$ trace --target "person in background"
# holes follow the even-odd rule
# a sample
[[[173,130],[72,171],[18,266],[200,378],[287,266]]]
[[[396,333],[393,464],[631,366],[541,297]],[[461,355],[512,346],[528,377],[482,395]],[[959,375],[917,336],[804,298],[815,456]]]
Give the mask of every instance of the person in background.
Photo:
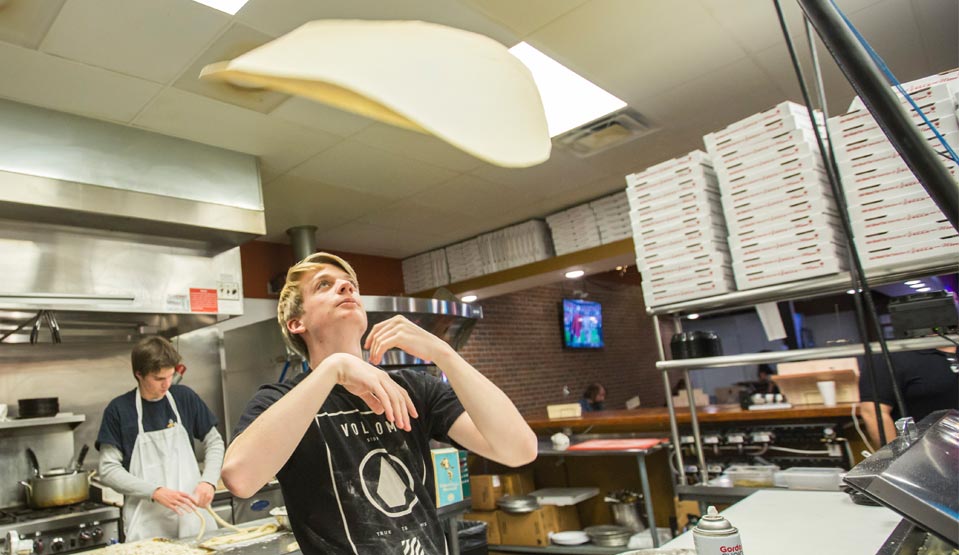
[[[895,371],[895,379],[900,389],[908,416],[918,422],[936,410],[947,409],[959,409],[959,365],[955,346],[933,349],[890,353]],[[882,356],[878,354],[873,356],[873,366],[876,377],[876,392],[880,402],[881,416],[887,442],[898,436],[893,422],[901,417],[897,408],[889,374]],[[860,361],[860,413],[869,437],[876,447],[880,446],[877,420],[873,403],[874,398],[870,378],[864,370],[864,364]]]
[[[604,407],[604,403],[606,395],[606,390],[604,386],[598,382],[594,382],[587,386],[580,401],[579,400],[583,412],[603,411]]]
[[[344,259],[327,253],[315,253],[290,268],[278,304],[278,320],[288,345],[309,360],[311,370],[282,383],[263,386],[249,403],[239,421],[224,464],[223,482],[240,498],[250,497],[275,475],[279,481],[294,534],[304,555],[343,553],[386,555],[446,553],[447,548],[443,530],[437,515],[429,440],[456,444],[488,459],[513,467],[529,464],[537,455],[537,438],[508,397],[460,356],[449,344],[399,315],[374,325],[362,344],[368,323],[355,272]],[[448,383],[416,369],[386,371],[376,366],[391,348],[399,348],[420,359],[431,361],[447,376]],[[369,362],[363,359],[363,348],[369,350]]]
[[[768,394],[776,394],[780,393],[779,387],[772,381],[771,376],[778,374],[775,368],[768,364],[759,364],[757,370],[757,382],[755,382],[753,393]]]
[[[213,497],[223,460],[224,442],[216,427],[216,417],[194,391],[184,385],[171,385],[176,366],[180,364],[181,357],[172,344],[163,337],[145,337],[134,346],[131,356],[132,368],[138,387],[110,401],[105,410],[95,446],[100,452],[99,473],[101,482],[125,496],[123,511],[125,542],[157,537],[176,539],[196,536],[200,529],[200,518],[205,518],[208,531],[217,528],[210,515],[196,509],[208,506]],[[193,446],[193,438],[204,442],[204,471],[200,472]]]

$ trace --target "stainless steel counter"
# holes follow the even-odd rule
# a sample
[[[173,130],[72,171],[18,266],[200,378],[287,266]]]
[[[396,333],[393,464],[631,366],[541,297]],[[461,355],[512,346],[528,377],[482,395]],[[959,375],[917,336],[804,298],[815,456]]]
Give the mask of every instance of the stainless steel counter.
[[[291,543],[296,541],[291,531],[286,531],[279,536],[248,545],[232,548],[223,552],[232,555],[301,555],[301,550],[287,551]],[[235,532],[226,528],[220,528],[205,535],[201,541],[191,540],[182,540],[178,543],[194,546],[206,540],[214,537],[227,535]],[[255,527],[270,523],[277,523],[273,516],[241,524],[241,528]]]

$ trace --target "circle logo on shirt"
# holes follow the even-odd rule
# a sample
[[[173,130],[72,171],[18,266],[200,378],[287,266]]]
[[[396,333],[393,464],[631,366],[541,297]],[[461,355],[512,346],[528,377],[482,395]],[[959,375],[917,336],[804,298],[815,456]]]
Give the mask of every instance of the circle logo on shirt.
[[[390,454],[384,449],[376,449],[369,452],[363,459],[359,467],[362,489],[368,501],[382,513],[393,518],[409,514],[414,506],[419,502],[413,490],[414,483],[412,474],[403,462],[395,456]]]

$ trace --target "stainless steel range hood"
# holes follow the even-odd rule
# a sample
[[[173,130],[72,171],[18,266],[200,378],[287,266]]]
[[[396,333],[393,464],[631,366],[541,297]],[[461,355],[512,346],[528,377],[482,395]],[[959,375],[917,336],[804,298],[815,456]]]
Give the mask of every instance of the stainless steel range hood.
[[[0,334],[6,343],[28,341],[35,326],[41,342],[56,336],[50,317],[35,318],[41,310],[52,311],[63,341],[128,340],[148,332],[174,336],[242,312],[242,282],[238,244],[265,233],[261,188],[256,159],[247,155],[136,129],[0,100],[0,276]]]

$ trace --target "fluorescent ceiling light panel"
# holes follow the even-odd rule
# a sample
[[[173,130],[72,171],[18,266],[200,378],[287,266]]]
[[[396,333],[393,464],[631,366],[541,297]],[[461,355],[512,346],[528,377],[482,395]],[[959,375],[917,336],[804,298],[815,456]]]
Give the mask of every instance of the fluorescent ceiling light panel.
[[[249,0],[193,0],[196,2],[210,7],[222,12],[233,15],[239,11]]]
[[[925,287],[925,284],[921,282],[918,283],[909,285],[911,288],[916,289],[922,288]]]
[[[462,303],[471,303],[477,300],[477,296],[475,295],[466,295],[461,298]]]
[[[626,103],[582,77],[525,42],[522,42],[509,49],[511,53],[530,69],[543,101],[550,136],[553,137],[625,107]]]
[[[573,270],[565,273],[565,277],[569,279],[575,279],[581,277],[585,274],[585,270]]]

